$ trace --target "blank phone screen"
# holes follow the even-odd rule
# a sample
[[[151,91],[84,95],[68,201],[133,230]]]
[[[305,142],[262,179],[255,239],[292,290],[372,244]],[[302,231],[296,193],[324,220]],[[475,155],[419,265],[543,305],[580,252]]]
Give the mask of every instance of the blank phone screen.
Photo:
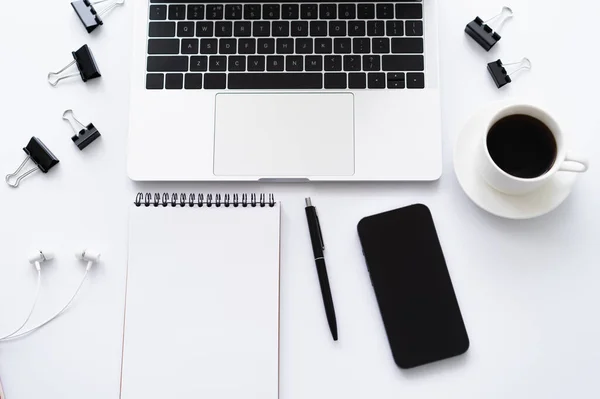
[[[425,205],[413,205],[408,207],[364,218],[358,225],[358,231],[367,265],[395,363],[402,368],[410,368],[459,355],[467,351],[469,344],[469,340],[448,270],[430,211]]]

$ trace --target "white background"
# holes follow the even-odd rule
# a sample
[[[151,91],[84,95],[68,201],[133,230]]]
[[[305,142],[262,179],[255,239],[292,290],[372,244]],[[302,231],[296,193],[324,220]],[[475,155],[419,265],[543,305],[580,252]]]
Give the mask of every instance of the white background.
[[[67,0],[2,2],[0,30],[0,171],[10,174],[25,157],[21,149],[33,135],[40,137],[62,162],[50,174],[30,177],[16,190],[0,184],[0,336],[16,326],[28,309],[35,286],[35,270],[26,263],[29,249],[51,248],[58,259],[44,266],[42,299],[32,322],[40,322],[69,298],[84,271],[72,253],[87,246],[103,251],[102,263],[94,269],[77,303],[64,317],[41,332],[17,342],[0,344],[0,373],[8,398],[117,399],[119,394],[120,359],[127,246],[127,211],[137,191],[275,192],[283,204],[281,336],[281,398],[442,398],[599,398],[597,373],[600,368],[600,305],[598,243],[600,235],[598,154],[600,150],[598,94],[599,90],[596,16],[600,14],[600,3],[587,0],[512,0],[515,18],[505,25],[501,43],[488,55],[464,35],[464,25],[476,16],[494,16],[504,4],[496,1],[440,0],[441,83],[443,111],[444,174],[439,182],[422,184],[135,184],[126,177],[131,3],[105,17],[105,25],[90,36],[84,31]],[[358,245],[354,226],[363,215],[420,201],[431,207],[471,339],[471,349],[465,356],[407,372],[398,370],[393,364]],[[464,196],[452,171],[452,146],[462,126],[480,107],[493,101],[525,96],[549,104],[571,138],[571,147],[592,159],[592,169],[580,179],[568,200],[557,211],[536,220],[517,222],[498,219],[480,210]],[[340,328],[340,343],[330,341],[310,249],[302,199],[309,194],[320,211],[328,251],[326,255]],[[71,62],[71,52],[88,42],[104,76],[86,85],[75,79],[52,89],[46,82],[47,73]],[[501,57],[506,63],[525,56],[533,61],[533,71],[516,76],[514,82],[499,92],[486,72],[486,63]],[[82,153],[70,141],[70,127],[60,119],[63,111],[72,107],[83,122],[93,121],[104,136]],[[155,345],[169,345],[169,337]]]

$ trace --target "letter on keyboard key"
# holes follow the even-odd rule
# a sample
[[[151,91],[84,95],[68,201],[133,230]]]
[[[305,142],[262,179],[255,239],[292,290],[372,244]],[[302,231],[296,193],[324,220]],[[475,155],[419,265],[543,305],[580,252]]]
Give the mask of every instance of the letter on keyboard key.
[[[148,72],[188,72],[188,67],[189,61],[187,56],[149,56],[147,62],[147,68]]]
[[[149,22],[149,37],[175,37],[176,27],[175,22]]]
[[[424,71],[424,57],[421,55],[384,55],[382,58],[382,69],[385,71]]]
[[[257,90],[264,89],[268,90],[314,89],[319,89],[323,88],[322,78],[322,74],[318,73],[275,73],[271,74],[267,73],[229,73],[228,89],[248,89]]]
[[[148,42],[148,54],[179,54],[179,39],[150,39]]]
[[[204,76],[204,89],[226,89],[226,74],[222,73],[206,73]]]

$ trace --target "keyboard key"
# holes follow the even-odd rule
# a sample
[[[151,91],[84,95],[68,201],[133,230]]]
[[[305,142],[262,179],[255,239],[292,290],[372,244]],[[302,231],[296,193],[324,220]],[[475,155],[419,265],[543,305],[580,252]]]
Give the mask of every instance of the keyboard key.
[[[298,38],[300,39],[296,39],[295,48],[296,46],[296,53],[299,54],[312,54],[313,52],[313,39],[311,38]]]
[[[285,37],[289,36],[290,30],[290,25],[288,21],[276,21],[272,23],[272,35],[278,37]]]
[[[226,74],[216,73],[205,73],[204,76],[204,89],[226,89]]]
[[[302,71],[303,69],[303,57],[301,56],[290,56],[286,57],[286,70],[289,71]]]
[[[387,73],[387,87],[390,89],[404,89],[405,87],[405,77],[404,73]]]
[[[267,71],[283,71],[284,69],[284,65],[285,61],[283,56],[268,56],[267,59]]]
[[[179,39],[149,39],[148,44],[148,54],[179,54]]]
[[[215,36],[220,37],[231,37],[233,34],[233,27],[231,22],[227,21],[228,22],[216,22],[215,25]]]
[[[301,7],[301,18],[304,19],[317,19],[318,17],[318,6],[315,4],[302,4]]]
[[[310,24],[310,35],[313,36],[319,37],[320,36],[327,36],[327,22],[323,21],[311,21]]]
[[[294,52],[294,39],[288,38],[283,39],[279,38],[277,41],[276,46],[276,50],[278,54],[293,54]]]
[[[369,73],[368,76],[368,87],[371,88],[377,89],[381,89],[385,88],[385,74],[383,73]]]
[[[351,36],[365,36],[365,21],[349,21],[348,24],[348,35]]]
[[[237,52],[237,43],[236,39],[220,39],[219,42],[219,53],[222,54],[236,54]]]
[[[423,15],[422,4],[396,4],[396,19],[422,19]]]
[[[382,67],[384,71],[424,71],[424,57],[421,55],[384,55],[382,61]]]
[[[404,34],[404,23],[401,21],[387,21],[386,24],[386,35],[389,36],[403,36]]]
[[[200,20],[204,19],[204,5],[188,5],[187,12],[187,19],[190,20]]]
[[[206,8],[206,19],[211,20],[219,20],[223,19],[223,5],[207,5]]]
[[[203,77],[203,75],[198,73],[189,73],[185,75],[185,83],[184,85],[185,89],[192,90],[197,90],[202,89]]]
[[[315,40],[315,53],[320,54],[331,54],[333,50],[332,38],[318,38],[316,39]]]
[[[197,39],[183,39],[181,43],[181,53],[184,54],[198,54],[199,52],[199,40]]]
[[[149,22],[149,37],[175,37],[176,30],[176,26],[174,22]]]
[[[346,36],[346,22],[344,21],[330,21],[329,24],[329,35],[332,36]]]
[[[251,22],[246,21],[240,22],[242,21],[238,21],[234,23],[234,36],[237,37],[247,37],[251,36],[251,31],[252,29]]]
[[[423,22],[421,21],[406,21],[406,35],[409,36],[423,36]]]
[[[347,78],[345,73],[326,73],[324,78],[325,84],[325,88],[330,89],[347,89]]]
[[[217,54],[218,46],[218,40],[216,39],[201,39],[200,42],[200,53],[203,54]]]
[[[187,72],[188,68],[189,60],[187,56],[148,56],[147,63],[147,72]]]
[[[284,4],[282,7],[282,19],[298,19],[299,17],[299,5],[297,4]]]
[[[251,56],[249,57],[248,58],[248,71],[264,71],[265,69],[265,57],[263,56]]]
[[[198,22],[196,25],[196,36],[199,37],[211,37],[213,36],[214,24],[213,22]]]
[[[280,19],[280,5],[278,4],[267,4],[263,5],[263,19],[269,20],[273,20]]]
[[[351,39],[349,38],[338,38],[334,39],[334,53],[339,54],[346,54],[351,53]]]
[[[185,20],[186,16],[186,6],[184,5],[169,5],[169,19],[172,20]]]
[[[183,87],[183,83],[184,75],[182,74],[167,74],[166,77],[166,81],[165,88],[168,89],[182,89]]]
[[[229,4],[225,6],[225,19],[230,20],[237,20],[242,19],[242,5],[234,4],[236,5]]]
[[[425,88],[425,81],[424,74],[422,73],[407,73],[407,88],[412,89],[421,89]]]
[[[291,35],[296,37],[301,36],[308,36],[309,30],[309,26],[307,21],[293,21],[291,25]]]
[[[320,4],[320,19],[336,19],[337,17],[337,6],[334,4]]]
[[[151,90],[160,90],[164,88],[164,75],[162,74],[147,74],[146,79],[146,89]]]
[[[261,54],[274,54],[275,52],[275,40],[273,39],[259,39],[258,42],[258,53]]]
[[[266,37],[270,36],[270,23],[265,21],[257,21],[253,22],[253,36],[260,37]]]
[[[165,5],[151,5],[150,8],[150,20],[166,20],[167,18],[167,6]],[[162,87],[162,82],[161,85]]]
[[[384,22],[382,21],[367,21],[367,35],[370,36],[384,36]]]
[[[195,33],[195,26],[194,22],[184,21],[182,22],[178,22],[177,27],[177,33],[179,37],[194,37]]]
[[[361,57],[357,55],[347,55],[343,57],[344,71],[360,71],[361,69]]]
[[[202,72],[207,71],[208,61],[208,57],[206,56],[193,56],[195,57],[191,57],[190,64],[190,70],[193,71],[200,71]]]
[[[424,49],[423,38],[392,38],[392,53],[423,53]]]
[[[323,76],[319,73],[275,73],[271,74],[267,73],[229,73],[228,89],[264,89],[268,90],[287,89],[320,89],[323,87],[322,82]]]
[[[381,4],[377,4],[376,8],[377,12],[377,18],[380,19],[393,19],[394,17],[394,6],[393,4],[385,3],[379,3]]]
[[[209,57],[209,70],[212,71],[226,71],[227,63],[227,57],[225,56],[213,56]]]
[[[367,56],[363,56],[363,70],[368,71],[380,71],[381,69],[381,60],[379,55],[369,55]]]
[[[245,71],[246,63],[246,57],[242,56],[230,56],[228,59],[228,70],[230,71],[234,71],[241,72]]]
[[[366,74],[364,73],[350,73],[348,76],[348,88],[353,89],[365,89],[366,87]]]
[[[251,20],[260,19],[262,14],[261,11],[261,6],[257,4],[246,4],[244,7],[244,19]]]
[[[357,54],[363,54],[370,53],[371,51],[371,45],[370,47],[371,40],[368,38],[354,38],[353,41],[353,52]]]
[[[375,53],[389,53],[390,51],[390,43],[389,38],[373,38],[372,41],[372,52]]]
[[[331,56],[325,56],[324,61],[324,70],[327,71],[341,71],[342,69],[342,57],[338,55],[333,55]]]
[[[241,54],[255,54],[256,52],[256,39],[252,38],[250,39],[239,39],[238,46],[238,53]]]
[[[358,7],[358,18],[361,19],[374,19],[375,17],[375,8],[374,4],[359,4]]]
[[[354,4],[340,4],[339,7],[339,12],[338,14],[340,19],[355,19],[356,17],[356,5]]]
[[[323,69],[323,63],[322,56],[306,56],[305,59],[305,70],[308,71],[322,71]]]

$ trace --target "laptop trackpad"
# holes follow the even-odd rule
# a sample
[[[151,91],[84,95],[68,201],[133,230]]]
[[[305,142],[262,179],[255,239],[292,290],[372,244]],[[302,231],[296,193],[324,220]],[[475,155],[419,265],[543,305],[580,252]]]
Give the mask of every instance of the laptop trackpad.
[[[246,176],[269,177],[304,176],[350,176],[354,174],[354,96],[350,93],[251,93],[247,94],[220,94],[216,95],[214,170],[216,176]]]

